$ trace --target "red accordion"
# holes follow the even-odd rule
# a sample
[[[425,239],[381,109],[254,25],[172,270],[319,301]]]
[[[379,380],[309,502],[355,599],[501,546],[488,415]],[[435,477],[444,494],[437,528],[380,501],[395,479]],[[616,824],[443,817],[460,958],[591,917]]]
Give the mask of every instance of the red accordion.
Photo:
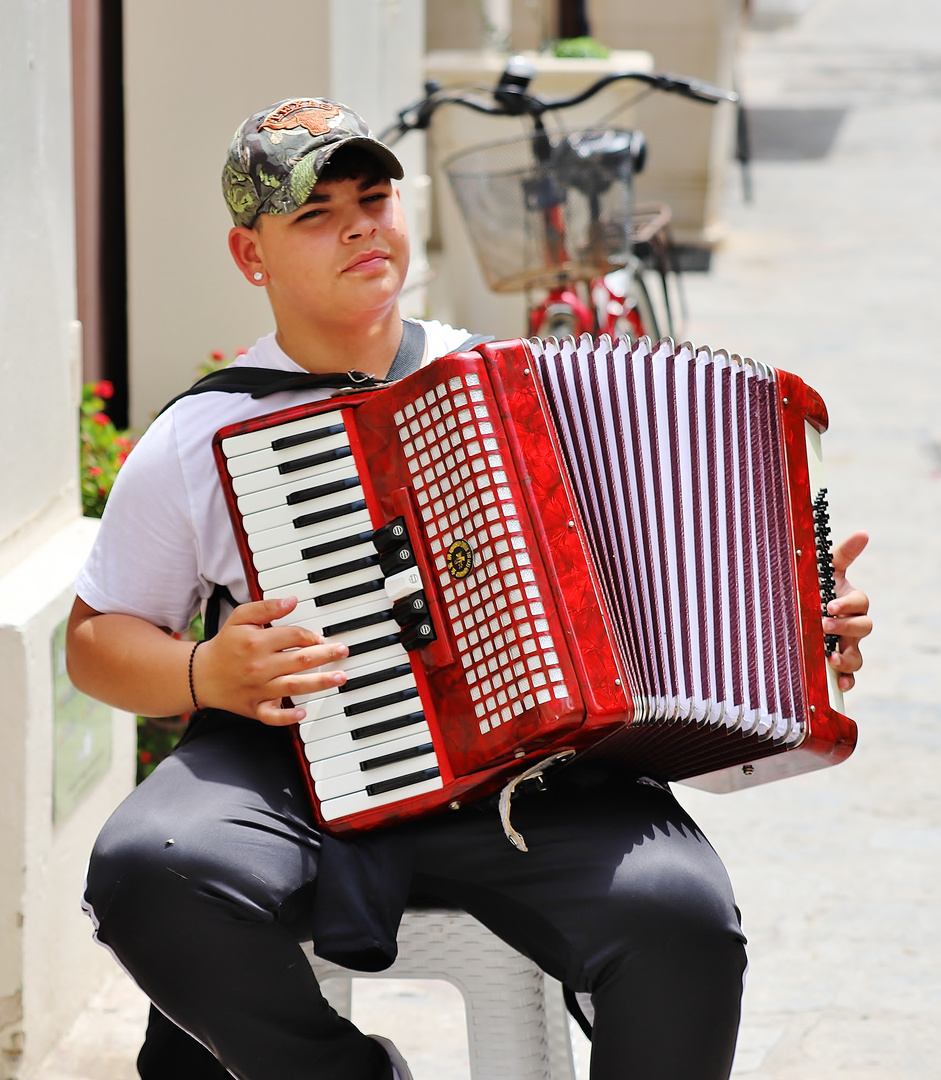
[[[300,604],[290,617],[350,646],[346,685],[303,699],[309,717],[297,729],[297,747],[319,822],[337,834],[385,825],[487,796],[534,764],[564,749],[614,762],[638,774],[726,791],[834,764],[851,754],[856,736],[829,667],[820,614],[834,587],[818,437],[828,423],[822,399],[796,376],[705,348],[585,339],[501,343],[442,358],[392,386],[294,408],[225,428],[213,445],[253,598],[297,595]]]

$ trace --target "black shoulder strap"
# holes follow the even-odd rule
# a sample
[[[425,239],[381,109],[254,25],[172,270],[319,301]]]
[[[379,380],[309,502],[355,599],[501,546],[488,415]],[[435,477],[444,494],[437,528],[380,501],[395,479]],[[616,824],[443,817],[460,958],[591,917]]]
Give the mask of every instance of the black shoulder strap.
[[[426,344],[426,336],[424,328],[418,323],[403,319],[403,334],[398,351],[386,376],[386,381],[394,382],[418,370],[422,363],[424,356]]]
[[[258,399],[280,392],[295,390],[322,389],[362,390],[381,387],[398,380],[418,370],[424,357],[426,338],[424,328],[418,323],[403,319],[403,336],[395,358],[385,379],[379,379],[355,370],[344,372],[316,374],[307,372],[291,374],[277,369],[242,366],[225,368],[206,375],[166,404],[160,412],[165,411],[182,398],[208,392],[246,393]],[[493,336],[471,335],[453,351],[469,351],[479,344],[493,340]]]

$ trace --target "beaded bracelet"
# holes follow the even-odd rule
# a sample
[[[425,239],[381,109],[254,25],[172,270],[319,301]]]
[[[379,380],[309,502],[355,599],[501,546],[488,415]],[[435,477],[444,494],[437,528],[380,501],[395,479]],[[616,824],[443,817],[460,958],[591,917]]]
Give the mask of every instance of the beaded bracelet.
[[[199,709],[195,693],[193,671],[194,661],[196,650],[203,641],[199,641],[194,644],[189,659],[188,675],[189,687],[194,709]]]

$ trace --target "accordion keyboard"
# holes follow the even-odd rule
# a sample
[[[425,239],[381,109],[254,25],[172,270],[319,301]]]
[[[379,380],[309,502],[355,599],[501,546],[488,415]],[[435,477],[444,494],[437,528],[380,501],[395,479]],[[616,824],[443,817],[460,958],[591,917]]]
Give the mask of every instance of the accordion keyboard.
[[[348,674],[345,685],[295,699],[308,713],[298,729],[323,818],[328,821],[439,789],[442,785],[438,762],[405,643],[412,649],[433,639],[434,632],[426,618],[421,579],[401,522],[374,532],[341,409],[226,438],[221,444],[261,596],[266,599],[296,596],[299,604],[283,622],[302,625],[349,646],[349,657],[337,665]]]

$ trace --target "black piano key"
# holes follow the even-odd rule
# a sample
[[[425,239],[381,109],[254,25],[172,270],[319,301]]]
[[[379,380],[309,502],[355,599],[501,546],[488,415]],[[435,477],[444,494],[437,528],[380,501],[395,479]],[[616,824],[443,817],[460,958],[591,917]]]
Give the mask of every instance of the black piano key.
[[[401,777],[397,777],[371,784],[366,785],[365,790],[367,794],[372,796],[382,794],[408,786],[414,785],[440,776],[440,771],[438,767],[431,767]]]
[[[375,672],[348,679],[346,683],[337,688],[339,693],[346,693],[406,675],[411,674],[411,664],[401,664]]]
[[[314,597],[315,604],[320,607],[325,607],[333,604],[384,589],[384,583],[382,579],[376,579],[347,587],[333,592],[320,594]]]
[[[357,477],[348,477],[343,479],[335,480],[327,483],[293,491],[287,495],[285,501],[286,505],[296,505],[355,487],[361,487],[361,480]]]
[[[393,550],[384,553],[379,556],[379,564],[384,576],[389,577],[403,570],[408,569],[416,565],[416,561],[410,544],[404,544]]]
[[[383,553],[409,540],[404,517],[399,516],[373,533],[372,539],[377,551]]]
[[[357,500],[351,503],[329,508],[321,511],[301,516],[292,521],[293,526],[298,529],[348,515],[366,508],[365,500]]]
[[[420,648],[436,640],[437,635],[430,620],[424,620],[419,623],[405,627],[399,635],[399,639],[404,649],[409,652]]]
[[[427,616],[429,611],[426,595],[422,590],[408,596],[396,602],[391,609],[392,618],[401,626],[407,626]]]
[[[371,759],[364,760],[360,764],[360,771],[369,771],[387,765],[426,755],[433,752],[433,744],[429,742],[419,746],[402,750]]]
[[[403,716],[385,720],[351,730],[350,735],[351,739],[355,741],[416,725],[425,721],[425,715],[421,710]]]
[[[277,464],[278,472],[283,475],[313,467],[350,456],[352,452],[351,447],[342,447]]]
[[[342,635],[350,631],[389,621],[392,616],[391,608],[371,613],[352,619],[325,626],[322,631],[324,636],[328,638]]]
[[[277,451],[335,435],[345,433],[345,428],[343,424],[336,424],[307,431],[275,439],[271,444],[271,449]]]
[[[345,563],[339,563],[333,566],[310,572],[307,576],[307,580],[311,583],[315,583],[325,581],[363,569],[367,569],[376,565],[379,559],[379,555],[370,555],[357,560],[352,560]]]
[[[411,687],[370,700],[351,704],[343,708],[343,713],[350,717],[364,714],[391,705],[418,697],[417,687]]]
[[[374,651],[393,645],[400,644],[400,636],[397,634],[392,634],[361,642],[349,646],[348,654],[351,657]]]
[[[327,554],[331,554],[349,547],[357,546],[369,542],[372,536],[371,532],[363,532],[343,537],[327,542],[300,549],[300,558],[303,560],[316,558]]]

